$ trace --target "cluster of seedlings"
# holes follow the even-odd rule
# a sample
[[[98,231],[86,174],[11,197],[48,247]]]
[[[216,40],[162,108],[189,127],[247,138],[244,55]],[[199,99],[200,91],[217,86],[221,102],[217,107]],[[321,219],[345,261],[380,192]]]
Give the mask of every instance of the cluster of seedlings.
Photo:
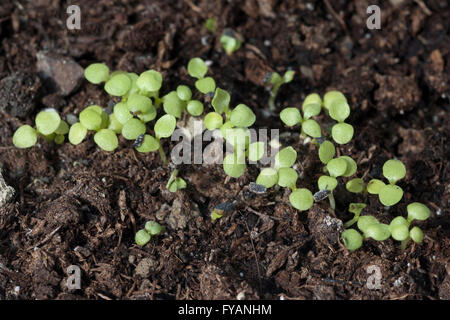
[[[344,244],[349,250],[353,251],[361,247],[364,239],[371,238],[377,241],[383,241],[391,237],[395,240],[401,242],[401,248],[405,249],[410,239],[416,243],[422,243],[424,236],[423,232],[417,225],[411,228],[411,224],[414,220],[423,221],[430,217],[430,209],[421,203],[415,202],[407,205],[407,218],[400,216],[395,217],[389,224],[380,223],[376,217],[369,215],[360,216],[361,211],[367,206],[361,203],[351,203],[348,211],[354,213],[354,218],[345,224],[346,229],[341,236]],[[348,228],[357,222],[357,226],[361,233],[354,229]]]
[[[178,121],[186,112],[191,116],[203,121],[204,127],[209,130],[217,130],[232,150],[223,159],[223,171],[232,178],[239,178],[245,171],[248,163],[257,163],[265,156],[266,142],[252,141],[249,128],[256,122],[256,114],[244,103],[230,109],[230,92],[216,86],[216,82],[208,73],[207,64],[200,58],[192,58],[187,65],[187,73],[195,79],[194,86],[199,93],[194,94],[189,85],[180,85],[174,90],[162,95],[163,76],[159,71],[151,70],[138,74],[121,71],[111,72],[105,64],[95,62],[85,69],[85,78],[93,84],[104,84],[104,90],[118,101],[110,114],[98,105],[91,105],[81,111],[77,120],[70,124],[61,118],[55,109],[47,109],[36,114],[35,129],[29,125],[22,126],[14,133],[13,142],[17,148],[29,148],[36,144],[38,136],[61,145],[66,140],[75,145],[80,144],[91,130],[96,144],[105,151],[114,151],[119,145],[118,135],[131,142],[131,146],[141,153],[159,151],[163,164],[170,165],[160,140],[172,136]],[[314,193],[305,187],[298,187],[298,174],[294,167],[297,160],[297,152],[291,145],[283,148],[273,155],[272,165],[261,170],[254,184],[266,190],[275,186],[290,189],[289,203],[299,211],[309,210],[314,203],[328,198],[332,209],[336,209],[334,191],[342,178],[350,178],[357,173],[357,163],[349,156],[336,156],[336,145],[342,145],[350,142],[354,134],[354,128],[344,121],[350,116],[350,107],[344,95],[338,91],[329,91],[322,97],[316,93],[308,95],[300,108],[286,107],[280,114],[281,121],[288,127],[299,127],[301,138],[318,146],[318,157],[323,164],[323,173],[317,180],[318,191]],[[403,249],[410,239],[419,244],[423,239],[423,232],[416,226],[409,228],[414,220],[426,220],[430,215],[430,211],[424,204],[414,203],[408,205],[408,218],[396,217],[389,225],[381,223],[373,216],[360,214],[366,205],[362,203],[351,203],[349,210],[355,217],[345,224],[346,230],[342,235],[343,244],[350,250],[359,249],[365,237],[384,242],[389,237],[402,242]],[[380,202],[385,206],[393,206],[401,200],[404,191],[395,184],[406,175],[406,167],[399,160],[388,160],[383,167],[383,174],[389,184],[375,178],[367,184],[360,178],[352,178],[344,185],[349,192],[378,195]],[[282,77],[277,73],[270,74],[270,81],[273,87],[268,107],[274,108],[275,98],[281,85],[292,81],[295,72],[288,70]],[[150,221],[136,235],[136,244],[145,245],[152,235],[160,234],[162,227],[155,222]],[[186,182],[178,176],[178,170],[174,167],[166,187],[172,192],[186,188]],[[335,121],[330,130],[323,130],[316,120],[322,111]],[[220,219],[224,210],[214,210],[211,216],[213,220]],[[360,232],[349,228],[356,223]],[[203,94],[203,101],[194,99]],[[213,110],[205,110],[205,104]]]

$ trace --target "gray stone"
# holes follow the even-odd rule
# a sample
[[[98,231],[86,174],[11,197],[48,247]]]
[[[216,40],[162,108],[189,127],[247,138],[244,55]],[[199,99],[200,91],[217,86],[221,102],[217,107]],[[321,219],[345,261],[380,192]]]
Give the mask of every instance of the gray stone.
[[[6,184],[0,170],[0,207],[4,206],[7,203],[11,201],[14,195],[15,191],[14,189]]]
[[[135,272],[137,276],[139,276],[143,278],[147,278],[150,274],[150,273],[155,271],[158,265],[157,261],[151,258],[143,258],[136,267]]]
[[[40,76],[48,88],[53,92],[57,92],[64,96],[67,96],[77,89],[81,82],[84,76],[84,71],[82,67],[71,58],[47,52],[41,51],[37,53],[37,69]]]

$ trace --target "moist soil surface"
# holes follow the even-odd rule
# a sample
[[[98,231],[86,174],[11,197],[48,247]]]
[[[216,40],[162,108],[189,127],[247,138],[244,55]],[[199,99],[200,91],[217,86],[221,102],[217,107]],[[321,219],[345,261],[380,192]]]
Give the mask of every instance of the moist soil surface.
[[[3,1],[0,7],[0,167],[7,184],[17,190],[14,200],[0,209],[0,299],[235,299],[239,296],[248,299],[450,299],[449,179],[448,170],[450,43],[450,4],[445,0],[337,1],[252,0],[232,1],[136,1],[130,0],[76,1],[81,9],[81,30],[66,29],[68,2],[53,0]],[[308,212],[298,212],[289,205],[289,191],[273,188],[264,194],[254,194],[248,186],[258,176],[258,166],[251,166],[239,179],[229,179],[220,165],[182,165],[179,172],[189,187],[172,194],[165,189],[171,169],[162,164],[158,153],[140,154],[124,139],[113,154],[98,150],[91,136],[79,145],[52,145],[42,140],[32,149],[20,150],[12,147],[12,134],[21,124],[34,124],[35,113],[48,106],[59,110],[63,117],[78,113],[89,104],[110,105],[114,102],[101,88],[83,81],[71,87],[71,81],[59,87],[42,73],[42,56],[74,64],[73,71],[55,77],[69,80],[92,62],[103,61],[114,69],[139,73],[151,68],[162,72],[165,80],[162,91],[167,93],[181,83],[194,84],[185,67],[190,58],[198,56],[211,61],[210,72],[218,85],[232,93],[231,106],[245,102],[257,115],[256,127],[280,129],[282,145],[292,145],[298,152],[296,168],[300,175],[298,185],[317,192],[316,182],[322,169],[315,146],[301,141],[298,128],[285,128],[277,115],[266,112],[269,95],[263,80],[270,71],[295,70],[294,81],[281,87],[277,100],[278,111],[287,106],[300,107],[306,94],[336,89],[345,94],[353,111],[347,121],[355,127],[354,140],[338,148],[338,154],[351,156],[358,163],[358,177],[383,179],[381,169],[385,161],[396,157],[405,163],[408,175],[399,182],[405,193],[399,205],[385,209],[376,197],[351,194],[345,190],[346,177],[335,192],[337,207],[332,212],[326,200],[316,203]],[[349,252],[340,239],[343,223],[352,217],[347,210],[349,203],[366,201],[366,211],[387,224],[393,217],[406,214],[406,205],[414,201],[425,203],[432,211],[431,218],[418,224],[426,234],[422,244],[410,244],[404,252],[392,238],[382,242],[367,240],[359,251]],[[153,238],[144,248],[134,244],[134,233],[152,218],[166,227],[166,233]],[[218,37],[228,27],[245,40],[241,48],[231,56],[223,53]],[[381,7],[381,30],[368,30],[366,8],[373,3]],[[81,271],[81,289],[67,289],[68,267],[75,264]],[[235,201],[234,209],[214,223],[209,214],[215,205]],[[209,16],[216,19],[216,33],[209,33],[203,24]],[[333,123],[323,115],[317,120],[327,127]],[[164,141],[164,149],[168,152],[176,142]],[[379,287],[374,279],[380,274]]]

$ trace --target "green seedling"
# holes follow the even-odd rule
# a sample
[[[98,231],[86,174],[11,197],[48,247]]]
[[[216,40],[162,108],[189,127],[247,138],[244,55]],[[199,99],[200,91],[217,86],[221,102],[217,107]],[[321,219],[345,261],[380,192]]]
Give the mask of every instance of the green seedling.
[[[166,95],[162,98],[163,104],[163,106],[165,113],[173,116],[179,119],[181,116],[186,106],[186,102],[180,99],[179,96],[176,91],[172,91]]]
[[[226,174],[234,178],[242,176],[246,169],[246,161],[258,162],[265,155],[264,142],[251,142],[249,128],[257,121],[254,112],[245,104],[238,104],[234,109],[230,109],[231,96],[227,91],[216,86],[214,79],[206,76],[208,69],[206,63],[200,58],[190,59],[187,69],[190,75],[196,79],[195,87],[206,96],[204,101],[192,100],[193,94],[189,87],[183,84],[159,98],[163,79],[160,71],[148,70],[139,75],[121,71],[111,72],[105,64],[93,64],[85,70],[86,79],[95,84],[104,83],[105,91],[120,98],[114,107],[113,113],[109,115],[98,105],[89,106],[80,112],[79,120],[70,120],[71,127],[52,109],[43,110],[36,117],[36,129],[29,125],[21,126],[13,135],[13,144],[20,148],[28,148],[37,143],[37,136],[61,145],[67,137],[72,144],[79,144],[85,139],[89,131],[93,131],[94,142],[103,150],[112,151],[119,147],[117,135],[121,135],[127,140],[133,141],[132,146],[139,152],[152,152],[159,150],[163,163],[168,164],[167,158],[162,147],[161,139],[171,137],[176,127],[177,119],[182,118],[185,111],[196,118],[203,115],[206,104],[211,105],[215,112],[207,112],[204,118],[205,127],[211,130],[219,129],[226,143],[233,146],[234,152],[227,155],[222,163]],[[331,139],[338,144],[348,143],[353,138],[353,127],[345,122],[350,114],[350,108],[344,95],[336,90],[325,93],[323,99],[316,93],[306,96],[301,108],[287,108],[281,111],[280,118],[288,126],[300,125],[302,139],[317,146],[319,159],[324,165],[324,174],[318,180],[319,191],[313,195],[307,188],[297,188],[298,173],[293,167],[297,160],[297,151],[289,146],[282,149],[274,156],[274,167],[262,169],[253,186],[259,186],[251,192],[262,194],[272,187],[290,188],[289,202],[299,211],[309,210],[315,201],[320,201],[328,197],[331,207],[335,208],[334,190],[338,187],[339,179],[352,177],[357,172],[357,163],[346,155],[336,157],[336,148]],[[343,242],[349,250],[355,250],[361,246],[365,237],[384,242],[389,236],[402,243],[404,248],[410,239],[420,244],[424,237],[423,232],[416,226],[411,227],[413,220],[424,221],[430,216],[429,208],[419,203],[413,203],[407,206],[408,218],[397,217],[388,225],[381,223],[373,216],[361,216],[361,212],[365,207],[365,203],[352,203],[348,210],[355,216],[344,225],[348,228],[356,223],[359,230],[347,229],[342,236]],[[347,180],[346,189],[352,193],[377,194],[384,205],[392,205],[399,202],[404,192],[395,184],[407,174],[404,165],[398,160],[388,160],[383,167],[383,174],[390,184],[374,179],[365,187],[361,178]],[[148,222],[145,229],[136,233],[136,243],[143,246],[150,241],[152,235],[162,232],[158,224]],[[294,71],[287,71],[282,78],[278,73],[271,74],[273,105],[280,86],[293,80]],[[319,115],[322,110],[337,122],[331,129],[331,138],[321,134],[330,134],[329,130],[322,130],[318,122],[312,118]],[[173,169],[166,187],[172,192],[188,187],[186,182],[178,176],[178,169]],[[225,211],[216,206],[212,213],[212,219],[220,219]],[[146,126],[154,120],[153,129]],[[157,111],[161,104],[164,112]]]
[[[221,114],[225,112],[227,115],[228,118],[230,114],[228,109],[229,107],[230,99],[230,95],[227,91],[217,87],[213,98],[211,104],[214,109],[217,113]]]
[[[274,186],[278,181],[278,171],[272,168],[266,168],[262,169],[256,180],[256,184],[262,185],[268,189]]]
[[[377,241],[383,241],[389,238],[391,234],[390,235],[390,230],[388,225],[381,223],[377,223],[379,224],[372,224],[368,226],[364,232],[365,238],[371,238]]]
[[[118,73],[120,74],[113,75],[110,77],[108,81],[106,81],[105,86],[105,91],[109,94],[113,96],[118,96],[120,97],[126,95],[131,88],[132,82],[130,78],[127,74],[123,73]]]
[[[342,233],[341,237],[344,244],[346,248],[350,251],[354,251],[358,249],[362,246],[363,241],[363,237],[362,236],[359,232],[354,229],[347,229]]]
[[[394,218],[389,225],[392,236],[392,238],[398,241],[401,241],[401,248],[405,250],[410,239],[417,243],[422,243],[424,236],[422,230],[416,226],[410,229],[411,224],[414,220],[423,221],[427,220],[430,217],[431,213],[428,207],[421,203],[415,202],[407,205],[407,212],[408,214],[406,219],[401,216]]]
[[[410,233],[410,238],[416,243],[420,243],[423,241],[424,237],[423,231],[418,227],[416,226],[411,229],[409,235]]]
[[[379,222],[375,217],[371,216],[358,216],[357,223],[358,228],[362,233],[362,235],[354,229],[348,229],[343,232],[342,237],[345,246],[351,251],[358,249],[362,246],[363,240],[366,239],[371,238],[376,241],[384,241],[388,239],[391,235],[389,225],[384,224]],[[354,218],[346,224],[354,224]],[[354,211],[359,211],[360,207]]]
[[[364,191],[364,189],[365,185],[363,180],[359,178],[355,178],[351,180],[349,180],[346,184],[346,188],[349,192],[356,193],[360,193]]]
[[[234,202],[224,202],[226,203],[221,203],[215,206],[212,211],[211,214],[211,218],[213,221],[217,220],[221,218],[226,214],[227,214],[231,213],[234,209]]]
[[[348,211],[354,214],[354,217],[350,220],[344,224],[345,229],[346,228],[348,228],[351,226],[355,223],[358,222],[360,215],[362,211],[367,205],[363,203],[351,203],[349,206],[349,207]]]
[[[204,121],[205,127],[209,130],[214,130],[220,128],[223,124],[223,119],[221,115],[215,112],[210,112],[205,116]]]
[[[283,168],[292,167],[296,161],[297,157],[297,153],[294,148],[293,148],[289,146],[280,150],[275,156],[274,167],[277,169]]]
[[[170,114],[166,114],[157,120],[154,127],[156,138],[159,144],[159,148],[160,156],[164,164],[168,164],[167,158],[161,144],[160,143],[160,139],[163,138],[167,138],[171,136],[174,131],[176,127],[176,118]]]
[[[319,152],[319,158],[323,164],[324,162],[325,166],[330,160],[334,158],[336,151],[335,147],[333,143],[327,140],[326,140],[320,144],[318,154]]]
[[[85,69],[84,74],[85,78],[91,83],[95,84],[99,84],[108,80],[110,75],[110,71],[107,65],[103,63],[94,63],[89,66]]]
[[[151,235],[151,236],[155,236],[161,234],[163,231],[164,233],[165,228],[158,223],[154,221],[147,221],[145,225],[145,231]]]
[[[335,201],[333,191],[337,186],[337,178],[342,176],[344,177],[348,177],[352,175],[356,172],[357,168],[356,162],[348,156],[343,156],[329,160],[334,150],[329,146],[328,150],[324,148],[322,151],[322,156],[323,162],[327,162],[326,166],[324,170],[328,172],[330,176],[327,178],[323,176],[319,178],[319,190],[323,190],[324,185],[329,185],[330,190],[329,199],[331,208],[335,210]],[[364,185],[361,179],[357,180],[353,179],[347,183],[347,188],[349,188],[353,191],[351,192],[360,191],[359,188],[361,188],[361,182],[363,186]],[[321,152],[319,148],[319,158]]]
[[[306,97],[302,105],[303,115],[304,119],[309,119],[312,117],[317,116],[320,114],[322,107],[322,100],[318,94],[317,93],[313,93],[306,96]]]
[[[206,74],[208,70],[208,68],[206,64],[202,59],[197,57],[198,58],[194,58],[189,61],[187,69],[190,76],[199,79],[203,79]]]
[[[230,129],[223,130],[225,124],[221,127],[221,131],[222,133],[224,138],[228,144],[232,145],[235,151],[241,153],[245,153],[245,150],[247,150],[249,146],[250,142],[251,135],[249,130],[246,128],[236,128],[234,127]]]
[[[64,135],[66,135],[69,131],[69,125],[63,120],[62,120],[56,110],[52,109],[47,109],[38,113],[35,119],[35,123],[36,129],[35,129],[29,125],[23,125],[17,129],[13,136],[13,144],[18,148],[24,149],[33,147],[37,142],[38,135],[42,137],[46,140],[60,145],[65,139]]]
[[[344,227],[348,228],[357,222],[358,229],[362,232],[365,238],[371,238],[377,241],[383,241],[391,236],[395,240],[401,242],[401,249],[405,249],[410,239],[417,243],[421,243],[423,240],[423,233],[421,229],[416,226],[410,229],[412,221],[416,220],[423,221],[429,218],[430,214],[430,210],[423,204],[417,202],[407,205],[408,216],[407,219],[401,216],[395,217],[388,225],[381,223],[374,217],[369,215],[365,216],[360,216],[361,211],[367,206],[364,204],[358,203],[350,204],[349,211],[354,213],[354,218],[346,223]],[[349,250],[355,250],[355,246],[360,242],[356,241],[353,242],[348,240],[343,242]],[[354,231],[353,231],[348,234],[354,234]],[[344,240],[344,234],[342,236]]]
[[[319,124],[312,118],[320,114],[323,104],[326,112],[332,118],[339,123],[333,127],[331,135],[334,141],[340,144],[348,143],[353,136],[353,127],[343,122],[350,114],[350,109],[345,98],[342,93],[336,91],[325,94],[323,102],[320,96],[316,93],[311,94],[306,97],[302,105],[303,116],[298,108],[287,108],[281,111],[280,116],[283,123],[289,126],[301,125],[301,136],[306,140],[306,136],[313,138],[313,142],[319,146],[319,159],[326,165],[323,172],[327,172],[330,176],[321,176],[318,181],[319,189],[315,196],[316,201],[320,201],[327,197],[333,210],[336,206],[333,191],[338,185],[337,177],[349,177],[355,174],[357,169],[356,163],[352,158],[345,156],[334,158],[336,153],[336,149],[333,143],[322,136],[322,130]],[[348,190],[356,193],[364,190],[364,183],[360,178],[351,179],[347,184]],[[275,74],[274,82],[281,83],[280,76]],[[345,128],[350,128],[348,133]]]
[[[249,145],[248,152],[248,159],[253,162],[257,162],[258,161],[264,156],[265,150],[264,146],[264,142],[254,142]]]
[[[384,184],[381,180],[375,179],[371,180],[368,185],[367,191],[372,194],[377,194],[381,203],[386,206],[392,206],[396,204],[401,200],[403,196],[403,192],[402,188],[396,185],[396,182],[404,178],[406,174],[406,169],[404,165],[401,161],[397,160],[387,160],[383,166],[383,174],[390,184]]]
[[[108,129],[100,129],[94,136],[94,140],[97,145],[102,149],[106,151],[114,151],[118,146],[118,141],[116,133],[112,130]]]
[[[190,100],[192,96],[192,92],[190,88],[188,86],[184,85],[179,85],[177,88],[176,92],[178,96],[181,100],[186,102]]]
[[[256,121],[256,117],[252,110],[247,106],[243,104],[239,104],[236,108],[232,110],[230,117],[230,121],[237,127],[242,127],[246,128],[252,126],[255,121]]]
[[[110,119],[111,119],[101,107],[97,105],[93,105],[86,108],[80,113],[79,118],[80,121],[72,125],[69,131],[69,142],[76,145],[82,142],[86,136],[88,131],[95,131],[94,138],[94,142],[102,149],[106,151],[114,151],[118,146],[117,131],[122,131],[117,128],[121,127],[121,124],[117,123],[110,124]]]
[[[336,177],[328,176],[320,176],[318,180],[318,184],[319,192],[327,192],[326,196],[328,197],[330,205],[330,207],[334,210],[336,206],[335,201],[334,195],[333,193],[338,184]],[[318,201],[322,200],[322,197],[316,196],[319,200]]]
[[[142,246],[143,246],[148,243],[151,239],[151,235],[146,232],[146,230],[140,230],[136,233],[135,237],[135,241],[137,245]]]
[[[345,144],[349,142],[352,138],[354,134],[354,128],[349,124],[344,122],[350,114],[350,108],[347,101],[345,97],[341,92],[337,91],[328,91],[324,96],[323,102],[323,106],[332,119],[337,120],[335,121],[339,122],[332,127],[332,136],[334,141],[339,144]]]
[[[230,30],[231,29],[226,29],[220,38],[220,42],[227,55],[231,55],[241,47],[242,43],[238,38],[234,31]]]
[[[77,145],[81,143],[85,138],[89,130],[80,123],[78,122],[71,126],[69,133],[69,140],[73,145]]]
[[[314,198],[312,192],[305,188],[300,188],[302,189],[297,189],[292,192],[289,197],[289,200],[292,206],[298,210],[301,211],[309,210],[312,206],[314,202]]]
[[[152,95],[153,96],[157,96],[156,94],[160,89],[162,85],[162,81],[163,81],[161,73],[157,71],[153,70],[149,70],[144,72],[140,75],[136,81],[136,85],[139,89],[141,93],[142,94],[148,96]]]
[[[200,79],[195,82],[195,86],[197,89],[199,91],[204,94],[208,94],[215,91],[216,87],[216,85],[215,80],[211,77],[206,77],[201,79]]]
[[[282,122],[288,126],[294,126],[301,123],[301,136],[306,139],[306,135],[317,139],[322,137],[322,131],[319,124],[315,120],[311,119],[312,116],[316,116],[320,113],[321,107],[321,101],[317,94],[311,94],[305,98],[302,109],[303,109],[303,118],[300,112],[297,108],[287,108],[281,111],[280,116]]]
[[[37,115],[35,121],[36,126],[36,130],[43,135],[49,135],[53,133],[59,128],[61,121],[61,119],[59,115],[56,111],[57,110],[50,109],[39,112]]]
[[[175,192],[179,190],[184,189],[187,187],[187,184],[182,178],[178,177],[177,176],[179,172],[178,169],[175,169],[172,173],[167,184],[167,189],[171,192]]]
[[[37,134],[35,129],[34,129],[29,125],[23,125],[17,129],[13,136],[13,144],[18,148],[24,149],[25,148],[29,148],[35,145],[37,141]]]
[[[160,234],[164,231],[164,227],[154,221],[149,221],[145,223],[145,228],[138,231],[135,236],[135,241],[137,245],[142,246],[146,245],[151,239],[152,236],[155,236]]]
[[[354,130],[352,126],[350,124],[344,123],[336,123],[332,128],[332,136],[335,142],[339,144],[345,144],[349,142],[352,138],[354,134]]]
[[[280,118],[285,125],[289,126],[294,126],[302,122],[302,117],[299,110],[296,108],[286,108],[282,110],[280,114]]]
[[[122,131],[122,135],[125,139],[130,140],[136,140],[140,135],[145,134],[146,130],[146,126],[143,122],[136,118],[133,118],[129,120],[123,125]]]
[[[205,23],[205,28],[211,33],[215,33],[216,27],[216,20],[213,18],[208,18]]]
[[[114,114],[110,114],[109,117],[109,122],[108,129],[112,130],[117,134],[121,134],[123,128],[123,124],[119,122]]]
[[[142,153],[146,153],[155,151],[160,149],[160,143],[157,139],[150,135],[146,134],[140,136],[144,136],[140,142],[137,138],[134,146],[136,150]]]
[[[269,81],[272,87],[270,94],[269,102],[268,103],[270,110],[275,111],[276,107],[275,104],[275,100],[279,90],[282,85],[288,83],[292,81],[295,74],[294,70],[289,70],[285,72],[283,76],[276,72],[271,73],[270,76]]]
[[[192,100],[190,101],[189,101],[186,108],[189,114],[196,117],[203,115],[204,107],[203,103],[197,100]]]
[[[223,217],[223,213],[218,210],[215,208],[214,208],[211,213],[211,219],[214,221],[219,219]]]
[[[230,176],[230,177],[237,178],[241,176],[244,173],[246,168],[245,157],[243,153],[234,153],[232,154],[228,154],[223,160],[223,168],[226,174]]]
[[[296,188],[296,183],[298,178],[298,174],[294,169],[290,168],[280,168],[278,171],[278,185],[282,187],[294,189]]]

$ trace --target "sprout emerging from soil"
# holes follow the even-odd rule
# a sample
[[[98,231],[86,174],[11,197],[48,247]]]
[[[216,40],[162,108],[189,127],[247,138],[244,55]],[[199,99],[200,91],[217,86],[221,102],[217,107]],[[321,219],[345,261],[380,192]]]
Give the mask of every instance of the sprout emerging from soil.
[[[216,20],[213,18],[208,18],[205,23],[205,28],[211,33],[215,33],[216,27]]]
[[[387,160],[383,166],[383,174],[385,178],[389,181],[389,184],[385,184],[381,180],[375,179],[370,181],[367,187],[367,191],[371,194],[377,194],[381,203],[386,206],[392,206],[396,204],[401,200],[403,196],[403,192],[402,188],[396,185],[397,181],[398,181],[404,178],[406,174],[406,169],[404,165],[401,161],[397,160]]]
[[[145,223],[145,228],[138,231],[135,236],[135,241],[139,246],[143,246],[147,244],[151,239],[152,236],[155,236],[161,234],[166,229],[158,223],[154,221],[149,221]]]
[[[351,251],[353,251],[361,247],[364,239],[370,238],[376,241],[384,241],[390,237],[391,233],[388,225],[379,222],[375,217],[371,216],[361,216],[357,218],[358,223],[357,224],[358,228],[362,233],[362,235],[354,229],[348,229],[342,233],[342,237],[344,245]],[[355,223],[352,219],[351,224]]]
[[[179,190],[184,189],[187,187],[187,183],[182,178],[178,177],[177,176],[179,172],[178,169],[175,169],[172,173],[167,184],[167,189],[171,192],[175,192]]]
[[[177,125],[177,121],[188,114],[194,117],[202,117],[207,130],[219,130],[227,144],[234,148],[223,160],[224,173],[233,178],[240,178],[247,169],[247,161],[258,162],[263,158],[265,151],[265,142],[251,141],[249,128],[255,124],[256,116],[251,107],[241,103],[230,109],[231,96],[229,92],[217,86],[215,80],[209,76],[207,64],[199,57],[190,60],[187,67],[188,74],[195,79],[194,85],[198,92],[194,93],[188,85],[180,84],[173,90],[161,95],[163,79],[162,74],[155,70],[147,70],[139,75],[122,71],[111,72],[105,64],[95,63],[85,69],[85,79],[94,84],[104,84],[104,90],[117,101],[110,115],[100,105],[90,105],[80,112],[78,120],[70,121],[71,126],[53,109],[43,110],[36,115],[35,126],[23,125],[14,133],[13,144],[19,148],[30,148],[36,144],[39,137],[57,144],[63,143],[67,137],[70,143],[78,146],[92,131],[94,143],[104,151],[111,152],[118,148],[120,134],[137,151],[143,153],[159,151],[161,161],[172,170],[166,186],[172,193],[187,187],[186,181],[179,177],[179,169],[170,166],[160,140],[171,137]],[[318,148],[318,157],[323,166],[323,173],[317,180],[318,191],[314,194],[306,188],[297,188],[300,169],[295,166],[298,154],[292,146],[285,147],[273,156],[273,166],[262,169],[253,185],[258,187],[254,193],[263,194],[270,188],[289,188],[289,203],[298,211],[307,211],[316,203],[328,197],[332,210],[336,208],[334,193],[341,182],[345,182],[346,190],[363,198],[370,194],[377,194],[382,205],[393,206],[401,200],[404,191],[395,184],[406,176],[406,168],[400,160],[389,160],[383,166],[383,174],[389,183],[373,178],[366,187],[363,180],[357,177],[348,179],[356,174],[357,164],[351,157],[339,154],[334,143],[341,145],[350,142],[354,133],[353,127],[345,121],[349,118],[351,110],[346,97],[340,91],[329,91],[321,98],[316,92],[306,96],[301,108],[289,107],[280,112],[281,121],[287,126],[292,127],[299,125],[301,129],[299,133],[305,144],[309,142]],[[389,225],[380,222],[372,215],[360,215],[366,203],[351,203],[348,210],[355,215],[345,225],[346,229],[342,235],[343,244],[352,252],[361,247],[365,239],[383,241],[391,237],[405,249],[410,239],[418,244],[424,240],[424,234],[418,226],[411,226],[417,221],[424,221],[430,217],[430,210],[423,204],[415,202],[407,206],[408,218],[400,216],[393,219]],[[290,70],[283,75],[272,73],[269,78],[272,88],[269,106],[274,110],[276,96],[281,86],[292,81],[295,72]],[[150,221],[134,235],[136,243],[142,246],[149,242],[151,237],[163,232],[164,228],[154,221]],[[240,47],[241,42],[231,34],[226,33],[221,37],[221,42],[229,55]],[[324,109],[324,113],[336,122],[331,129],[322,129],[316,118]],[[212,211],[211,216],[213,220],[221,219],[229,207],[218,205]],[[359,230],[347,229],[356,224]],[[210,105],[212,110],[204,111]]]
[[[331,133],[333,140],[339,144],[348,143],[353,136],[353,127],[344,123],[350,114],[350,108],[345,97],[341,92],[335,91],[330,91],[325,94],[323,99],[316,93],[309,94],[305,99],[302,105],[303,115],[298,108],[289,107],[281,111],[280,116],[283,123],[290,127],[300,124],[301,128],[300,136],[306,140],[312,138],[314,144],[318,145],[319,160],[325,165],[324,170],[328,175],[321,176],[318,181],[319,190],[314,197],[315,201],[320,201],[328,197],[332,210],[336,206],[333,192],[336,188],[338,184],[337,178],[342,177],[349,177],[355,174],[357,170],[357,164],[353,159],[347,156],[342,156],[335,158],[336,148],[334,144],[322,135],[322,130],[318,122],[312,118],[318,116],[323,108],[328,115],[340,124],[347,125],[351,127],[350,134],[347,132],[345,137]],[[364,182],[359,178],[355,178],[347,182],[347,189],[352,192],[357,193],[364,191]],[[275,75],[275,79],[280,79],[280,75]],[[277,81],[282,84],[282,79]]]
[[[415,226],[411,228],[411,224],[414,220],[421,221],[425,221],[430,217],[431,213],[428,207],[423,204],[418,202],[414,202],[407,206],[407,212],[408,214],[406,219],[401,216],[394,218],[389,225],[392,236],[392,238],[398,241],[401,241],[401,245],[402,249],[405,249],[410,239],[417,243],[422,243],[424,236],[422,231],[419,227]]]
[[[361,203],[354,203],[350,204],[349,211],[354,213],[354,218],[346,223],[344,227],[348,228],[357,222],[358,229],[362,232],[363,236],[360,236],[364,239],[371,238],[377,241],[383,241],[391,237],[395,240],[401,242],[401,249],[405,249],[410,239],[417,243],[422,243],[424,236],[422,231],[419,227],[415,226],[411,228],[411,223],[415,220],[423,221],[429,218],[430,214],[430,210],[424,205],[415,201],[407,206],[408,215],[407,219],[401,216],[397,216],[391,221],[389,225],[381,223],[375,217],[368,215],[364,216],[360,216],[361,211],[367,206]],[[359,234],[355,229],[348,229],[341,235],[345,246],[351,251],[355,250],[362,245],[357,238],[355,232]],[[359,243],[359,247],[355,246]]]
[[[211,218],[213,221],[217,220],[221,218],[226,214],[227,214],[231,213],[234,209],[235,205],[234,202],[224,202],[226,203],[221,203],[215,206],[212,211],[211,214]]]
[[[297,189],[298,172],[291,167],[295,164],[297,157],[297,152],[291,147],[286,147],[279,151],[274,158],[274,168],[266,168],[262,169],[256,180],[256,184],[264,186],[266,188],[271,188],[277,184],[278,186],[291,189],[289,200],[292,206],[300,211],[304,211],[310,209],[314,202],[314,197],[310,190],[303,188]]]
[[[17,129],[13,136],[13,144],[18,148],[24,149],[33,147],[37,142],[39,136],[43,137],[45,140],[54,142],[60,144],[65,140],[64,135],[69,132],[69,127],[66,121],[62,120],[56,110],[52,109],[47,109],[38,113],[35,119],[35,123],[36,129],[35,129],[29,125],[23,125]]]
[[[227,55],[231,55],[241,47],[242,43],[238,36],[235,33],[235,32],[229,29],[226,29],[220,38],[220,42]]]
[[[295,74],[294,70],[289,70],[285,72],[283,76],[276,72],[271,73],[270,76],[269,81],[272,87],[270,94],[269,102],[268,103],[270,110],[274,111],[276,109],[275,102],[276,97],[281,86],[292,81]]]
[[[355,251],[361,247],[363,242],[363,238],[359,232],[354,229],[348,229],[343,232],[341,236],[344,244],[347,249],[351,251]]]

